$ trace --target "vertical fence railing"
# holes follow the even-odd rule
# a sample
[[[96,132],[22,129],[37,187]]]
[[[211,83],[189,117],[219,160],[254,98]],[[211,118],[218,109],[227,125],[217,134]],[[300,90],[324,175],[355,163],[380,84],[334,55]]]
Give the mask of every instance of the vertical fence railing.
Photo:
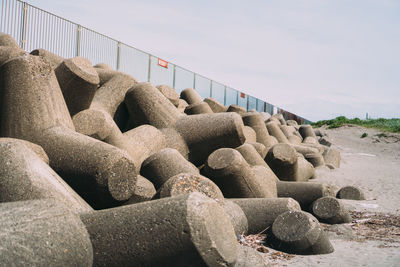
[[[203,98],[212,97],[225,105],[235,104],[244,107],[248,110],[255,110],[272,114],[277,113],[280,109],[276,106],[215,81],[176,65],[162,60],[160,65],[159,58],[109,37],[91,30],[58,16],[19,0],[1,0],[0,19],[0,32],[10,34],[23,49],[28,52],[38,48],[42,48],[66,58],[81,56],[90,60],[92,64],[105,63],[118,70],[133,76],[139,81],[148,81],[156,85],[161,84],[166,84],[173,87],[179,94],[183,89],[193,87]],[[289,112],[281,110],[287,118],[297,118],[301,121],[310,122]]]

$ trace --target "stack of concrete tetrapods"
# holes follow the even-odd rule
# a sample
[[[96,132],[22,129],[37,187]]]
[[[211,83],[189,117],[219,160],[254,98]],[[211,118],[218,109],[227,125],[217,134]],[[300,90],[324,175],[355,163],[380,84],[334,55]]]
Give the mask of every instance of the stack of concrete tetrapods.
[[[116,71],[105,64],[92,65],[88,60],[80,57],[65,59],[43,49],[36,49],[27,55],[7,34],[0,34],[0,162],[0,236],[0,262],[14,265],[146,266],[268,266],[267,262],[255,250],[239,245],[238,238],[248,234],[259,234],[267,230],[271,232],[269,243],[273,247],[290,253],[309,254],[331,253],[333,248],[317,220],[329,223],[347,223],[351,218],[329,185],[307,182],[316,175],[315,168],[338,168],[340,164],[340,153],[320,131],[320,139],[309,125],[299,125],[294,121],[286,121],[281,114],[250,112],[236,105],[226,106],[211,98],[203,99],[194,89],[186,88],[179,96],[171,86],[139,82],[128,74]],[[356,196],[355,190],[344,188],[337,196]]]

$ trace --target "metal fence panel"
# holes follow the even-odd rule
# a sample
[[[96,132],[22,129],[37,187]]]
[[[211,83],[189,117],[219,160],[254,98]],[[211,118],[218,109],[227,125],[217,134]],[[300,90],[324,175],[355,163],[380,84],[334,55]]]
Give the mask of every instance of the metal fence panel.
[[[183,90],[187,88],[193,88],[194,86],[194,81],[195,75],[194,73],[182,68],[178,66],[176,66],[175,69],[175,79],[174,86],[175,90],[179,93]]]
[[[266,105],[266,112],[272,115],[273,114],[274,106],[268,103]]]
[[[225,101],[224,105],[229,106],[232,104],[237,104],[238,96],[238,91],[233,89],[229,87],[227,87],[226,90],[226,94]]]
[[[196,74],[195,77],[195,87],[194,89],[199,93],[201,97],[205,98],[210,96],[211,80],[202,76]]]
[[[19,2],[4,0],[0,8],[0,30],[11,35],[17,43],[21,45],[21,30],[23,23],[22,24],[23,8],[23,3]]]
[[[247,100],[248,96],[245,94],[241,92],[239,92],[238,103],[238,105],[243,107],[246,108],[247,111]]]
[[[248,105],[247,110],[249,111],[254,109],[255,111],[257,107],[257,99],[255,97],[249,96],[248,97]]]
[[[225,87],[224,85],[214,81],[212,81],[211,86],[211,97],[220,102],[220,103],[224,103],[225,101]]]
[[[150,81],[154,86],[163,85],[167,85],[171,87],[173,87],[174,65],[169,63],[167,67],[160,66],[159,63],[159,58],[152,56],[151,55],[150,68]]]
[[[259,112],[264,112],[265,104],[265,102],[259,99],[257,99],[257,106],[256,110]]]
[[[148,72],[149,68],[148,66],[149,62],[149,55],[146,53],[132,47],[123,44],[120,45],[119,70],[130,75],[140,82],[147,82],[149,76]]]

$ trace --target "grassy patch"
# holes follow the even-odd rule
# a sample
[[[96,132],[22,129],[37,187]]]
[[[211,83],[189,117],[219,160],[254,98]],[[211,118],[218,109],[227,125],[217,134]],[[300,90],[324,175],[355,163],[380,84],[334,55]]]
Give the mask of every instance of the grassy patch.
[[[320,127],[324,125],[328,125],[328,129],[336,128],[340,127],[345,124],[352,124],[370,128],[374,128],[378,129],[382,131],[393,132],[400,132],[400,119],[382,119],[384,118],[374,119],[362,120],[358,118],[350,119],[343,116],[341,116],[331,120],[323,120],[310,124],[314,127]]]

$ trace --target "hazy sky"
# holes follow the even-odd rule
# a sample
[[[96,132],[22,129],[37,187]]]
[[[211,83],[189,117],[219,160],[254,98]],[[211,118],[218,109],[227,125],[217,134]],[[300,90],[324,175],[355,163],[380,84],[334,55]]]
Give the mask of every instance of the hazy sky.
[[[364,118],[367,111],[371,117],[400,117],[400,0],[279,0],[241,1],[229,0],[175,1],[81,0],[58,1],[52,0],[28,0],[29,3],[145,51],[234,88],[240,90],[311,120],[328,119],[341,115]]]

